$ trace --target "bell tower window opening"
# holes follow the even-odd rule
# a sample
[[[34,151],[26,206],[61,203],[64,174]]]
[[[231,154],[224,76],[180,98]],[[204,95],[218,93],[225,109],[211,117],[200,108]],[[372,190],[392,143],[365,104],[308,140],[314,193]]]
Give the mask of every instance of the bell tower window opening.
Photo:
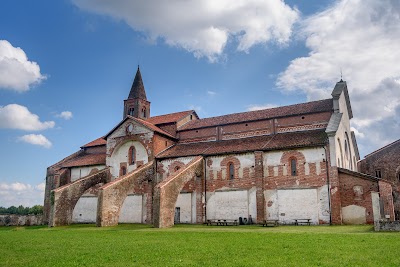
[[[297,160],[294,158],[293,157],[290,161],[291,171],[291,176],[297,176],[297,168],[296,163],[297,165]]]
[[[230,176],[228,176],[230,180],[233,180],[234,178],[234,165],[231,161],[228,165],[229,175]]]
[[[375,176],[379,178],[382,178],[382,175],[381,170],[375,170]]]
[[[134,114],[134,108],[129,108],[128,112],[128,116],[129,115],[133,116]]]
[[[146,108],[143,108],[142,110],[142,114],[143,118],[146,118]]]
[[[134,146],[131,146],[129,149],[129,164],[131,165],[135,164],[136,158],[136,151]]]

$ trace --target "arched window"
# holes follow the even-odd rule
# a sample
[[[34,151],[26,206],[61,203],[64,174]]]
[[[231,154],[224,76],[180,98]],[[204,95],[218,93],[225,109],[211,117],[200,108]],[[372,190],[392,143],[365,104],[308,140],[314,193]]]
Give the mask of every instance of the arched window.
[[[120,169],[120,176],[122,176],[126,174],[126,167],[124,166],[123,165]]]
[[[234,165],[231,161],[228,165],[229,173],[229,179],[232,180],[234,179]]]
[[[134,114],[134,108],[129,108],[128,114],[133,116]]]
[[[337,139],[340,152],[340,159],[339,166],[341,161],[342,166],[341,164],[342,169],[343,168],[345,167],[344,164],[343,155],[341,143],[340,139],[339,138]]]
[[[297,162],[295,158],[293,158],[290,160],[291,172],[291,176],[297,176]]]
[[[131,165],[135,164],[136,160],[136,150],[134,146],[131,146],[129,149],[129,164]]]
[[[143,118],[146,118],[146,108],[143,108],[142,110],[142,114]]]

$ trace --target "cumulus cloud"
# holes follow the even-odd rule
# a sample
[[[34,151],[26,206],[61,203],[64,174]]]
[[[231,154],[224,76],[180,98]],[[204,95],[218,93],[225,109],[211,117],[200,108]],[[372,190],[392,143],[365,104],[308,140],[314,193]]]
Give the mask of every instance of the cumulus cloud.
[[[155,0],[141,1],[119,0],[114,1],[92,0],[72,0],[79,8],[100,14],[107,15],[126,22],[134,30],[143,32],[151,39],[161,38],[169,45],[183,48],[192,53],[197,57],[206,57],[211,61],[215,61],[223,52],[228,40],[232,40],[237,43],[237,50],[246,52],[254,45],[267,43],[272,41],[280,45],[286,44],[289,40],[292,33],[292,27],[299,17],[299,12],[287,5],[281,0],[239,0],[235,1],[227,0],[210,0],[198,1],[194,0],[178,1],[159,1]]]
[[[260,105],[258,104],[251,104],[253,105],[249,105],[246,110],[249,111],[253,111],[267,109],[274,108],[278,106],[279,105],[271,104]]]
[[[70,120],[73,116],[72,112],[68,111],[65,111],[61,112],[62,113],[56,115],[56,117],[62,118],[66,120]]]
[[[45,76],[40,73],[40,69],[39,65],[35,62],[29,61],[25,52],[21,48],[12,46],[7,40],[0,40],[0,88],[9,89],[21,92],[29,90],[30,86],[34,85],[39,83],[46,78]]]
[[[42,146],[46,148],[50,148],[52,145],[52,143],[44,136],[40,134],[36,135],[37,134],[27,134],[29,135],[25,135],[18,138],[19,141],[25,142],[30,144]]]
[[[45,183],[41,183],[37,185],[26,184],[24,183],[17,182],[13,183],[0,183],[0,205],[4,207],[24,205],[23,206],[27,207],[31,207],[35,205],[43,205],[44,197]]]
[[[294,59],[283,73],[278,76],[277,85],[286,92],[304,92],[310,100],[330,97],[331,92],[335,84],[340,78],[340,72],[342,68],[344,78],[348,83],[354,116],[353,125],[357,131],[362,151],[367,153],[398,138],[399,130],[396,137],[390,129],[399,129],[398,112],[400,105],[400,48],[400,2],[393,0],[383,0],[379,1],[371,0],[341,0],[322,12],[305,19],[302,24],[301,35],[305,38],[306,44],[310,51],[308,56]]]
[[[53,128],[55,124],[54,121],[49,121],[41,122],[36,114],[32,114],[27,107],[16,104],[10,104],[6,106],[0,106],[0,128],[17,129],[23,130],[34,131],[44,130],[49,128]]]

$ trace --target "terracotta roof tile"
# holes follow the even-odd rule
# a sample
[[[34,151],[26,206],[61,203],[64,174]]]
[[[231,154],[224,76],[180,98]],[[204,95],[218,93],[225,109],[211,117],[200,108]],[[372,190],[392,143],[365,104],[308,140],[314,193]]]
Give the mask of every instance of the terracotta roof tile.
[[[326,130],[314,130],[310,131],[296,132],[284,133],[239,139],[220,141],[184,144],[180,143],[161,153],[156,157],[159,158],[178,157],[198,155],[215,155],[229,153],[237,153],[251,151],[259,151],[278,150],[299,147],[308,147],[322,145],[326,144],[327,137],[325,131]]]
[[[62,164],[62,167],[77,167],[82,166],[101,165],[105,165],[106,163],[106,154],[86,154],[73,158]]]
[[[128,117],[136,121],[137,121],[150,129],[154,131],[162,134],[175,139],[177,138],[173,136],[169,133],[163,130],[151,123],[147,121],[137,118],[133,117],[128,115],[127,117]]]
[[[147,121],[155,125],[160,124],[176,122],[183,118],[184,117],[194,112],[193,110],[187,110],[189,111],[185,111],[173,113],[157,116],[151,117],[146,120]]]
[[[327,100],[322,100],[298,104],[293,105],[261,110],[239,113],[237,113],[226,115],[196,120],[189,122],[180,128],[179,131],[184,130],[200,128],[205,127],[209,127],[219,125],[264,119],[268,119],[278,117],[282,117],[299,114],[304,114],[320,112],[329,111],[333,110],[333,99],[325,99]]]
[[[106,145],[107,141],[102,137],[101,137],[99,138],[98,138],[82,146],[81,148],[91,147],[98,146]]]

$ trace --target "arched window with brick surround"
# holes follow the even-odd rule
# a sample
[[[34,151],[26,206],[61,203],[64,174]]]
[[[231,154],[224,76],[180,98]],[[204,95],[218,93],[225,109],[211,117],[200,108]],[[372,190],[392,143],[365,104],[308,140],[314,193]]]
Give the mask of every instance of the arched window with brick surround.
[[[229,176],[228,174],[228,179],[233,180],[234,178],[234,165],[231,161],[228,165],[228,172]]]
[[[129,164],[131,165],[135,164],[136,160],[136,150],[134,146],[131,146],[129,149]]]
[[[297,162],[296,158],[292,157],[291,159],[290,157],[290,162],[291,176],[297,176]]]
[[[146,108],[144,108],[146,107],[142,108],[142,114],[143,118],[146,118]]]

